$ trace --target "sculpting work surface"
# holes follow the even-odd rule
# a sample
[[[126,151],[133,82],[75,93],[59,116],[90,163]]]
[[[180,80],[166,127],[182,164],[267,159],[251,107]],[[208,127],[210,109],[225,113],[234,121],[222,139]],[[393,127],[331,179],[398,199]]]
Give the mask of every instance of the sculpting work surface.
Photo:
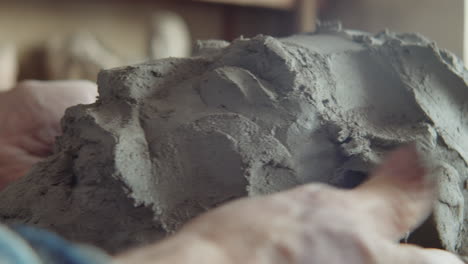
[[[192,217],[222,203],[242,196],[267,194],[309,182],[323,182],[347,188],[354,187],[365,179],[367,174],[386,152],[401,143],[417,141],[421,149],[437,159],[433,173],[441,184],[439,199],[432,217],[423,227],[436,238],[430,239],[416,231],[411,239],[422,244],[433,243],[452,251],[464,253],[464,209],[466,192],[461,188],[467,176],[468,146],[468,91],[462,62],[417,34],[395,34],[386,32],[373,36],[361,32],[337,30],[280,39],[264,36],[236,40],[230,44],[222,42],[198,43],[197,56],[184,59],[167,59],[100,72],[98,81],[100,97],[96,104],[76,106],[68,110],[63,121],[64,134],[58,141],[54,155],[36,167],[30,174],[0,193],[0,217],[5,221],[19,221],[55,230],[69,239],[92,243],[114,252],[161,237],[175,230]]]

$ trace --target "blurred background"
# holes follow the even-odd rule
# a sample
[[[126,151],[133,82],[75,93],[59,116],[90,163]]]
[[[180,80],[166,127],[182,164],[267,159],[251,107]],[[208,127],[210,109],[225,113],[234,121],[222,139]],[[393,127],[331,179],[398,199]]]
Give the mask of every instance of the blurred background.
[[[343,27],[369,31],[375,33],[386,28],[399,32],[419,32],[460,57],[464,56],[465,18],[465,0],[262,0],[59,0],[0,0],[0,67],[13,67],[19,79],[56,79],[83,78],[95,80],[97,71],[102,68],[113,67],[142,61],[152,58],[162,58],[170,56],[188,56],[194,39],[220,39],[230,41],[240,36],[249,37],[259,34],[266,34],[274,36],[284,36],[301,32],[309,32],[314,30],[316,20],[342,20]]]

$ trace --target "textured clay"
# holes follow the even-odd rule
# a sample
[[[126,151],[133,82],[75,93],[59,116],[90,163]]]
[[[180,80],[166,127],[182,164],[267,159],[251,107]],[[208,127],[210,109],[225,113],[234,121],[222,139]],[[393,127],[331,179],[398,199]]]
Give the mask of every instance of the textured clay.
[[[389,150],[403,143],[416,141],[420,149],[436,160],[432,173],[441,184],[439,198],[432,216],[422,228],[432,237],[418,235],[418,229],[409,239],[423,244],[432,243],[458,253],[464,253],[468,245],[464,240],[464,210],[466,191],[462,190],[462,183],[467,179],[468,141],[468,92],[463,64],[459,59],[418,34],[397,34],[385,32],[373,36],[362,32],[322,28],[318,33],[278,39],[266,36],[235,40],[231,43],[219,42],[197,43],[196,56],[189,58],[169,58],[142,64],[101,71],[98,80],[100,97],[95,104],[69,108],[62,122],[64,134],[59,138],[54,155],[34,168],[32,172],[0,193],[0,218],[6,222],[21,222],[51,229],[75,241],[92,243],[114,252],[159,238],[174,231],[192,217],[222,203],[242,196],[267,194],[309,182],[323,182],[350,189],[365,180],[369,172]]]

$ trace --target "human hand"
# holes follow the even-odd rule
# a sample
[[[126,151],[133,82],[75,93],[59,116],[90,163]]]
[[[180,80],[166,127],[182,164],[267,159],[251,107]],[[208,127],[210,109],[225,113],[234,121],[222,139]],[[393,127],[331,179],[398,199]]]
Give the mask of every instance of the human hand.
[[[418,160],[417,152],[414,147],[405,147],[392,153],[380,167],[375,171],[370,180],[353,190],[341,190],[320,184],[309,184],[290,190],[267,196],[241,199],[211,211],[195,219],[187,225],[177,234],[158,244],[152,245],[123,254],[116,259],[116,263],[159,263],[215,263],[219,264],[236,263],[266,263],[357,264],[442,264],[462,264],[463,262],[449,252],[435,249],[425,249],[412,245],[398,243],[399,239],[408,231],[418,226],[430,213],[436,192],[436,185],[425,177],[425,170]]]
[[[94,83],[86,81],[25,81],[20,83],[14,88],[7,92],[0,93],[0,191],[8,184],[22,176],[30,169],[32,165],[51,154],[55,137],[61,134],[60,121],[66,108],[78,104],[87,104],[95,101],[97,94],[97,89]]]

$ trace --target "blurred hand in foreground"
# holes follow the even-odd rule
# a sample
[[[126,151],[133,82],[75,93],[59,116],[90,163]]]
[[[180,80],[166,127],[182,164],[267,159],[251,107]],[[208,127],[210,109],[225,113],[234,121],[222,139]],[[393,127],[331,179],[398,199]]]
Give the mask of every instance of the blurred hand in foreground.
[[[414,229],[429,215],[435,196],[436,185],[428,180],[424,169],[419,160],[414,146],[408,146],[393,152],[365,183],[353,190],[341,190],[319,184],[311,184],[298,187],[294,189],[267,196],[241,199],[204,214],[190,222],[175,235],[159,243],[125,253],[117,257],[116,263],[123,264],[137,263],[172,264],[180,263],[231,264],[241,263],[264,264],[282,263],[339,264],[462,264],[463,262],[449,252],[435,249],[425,249],[412,245],[398,243],[399,239],[408,231]]]
[[[97,89],[94,83],[87,81],[23,81],[9,91],[0,93],[0,190],[13,181],[26,174],[32,165],[51,154],[55,137],[61,134],[60,121],[66,108],[74,105],[94,103],[97,95]]]

